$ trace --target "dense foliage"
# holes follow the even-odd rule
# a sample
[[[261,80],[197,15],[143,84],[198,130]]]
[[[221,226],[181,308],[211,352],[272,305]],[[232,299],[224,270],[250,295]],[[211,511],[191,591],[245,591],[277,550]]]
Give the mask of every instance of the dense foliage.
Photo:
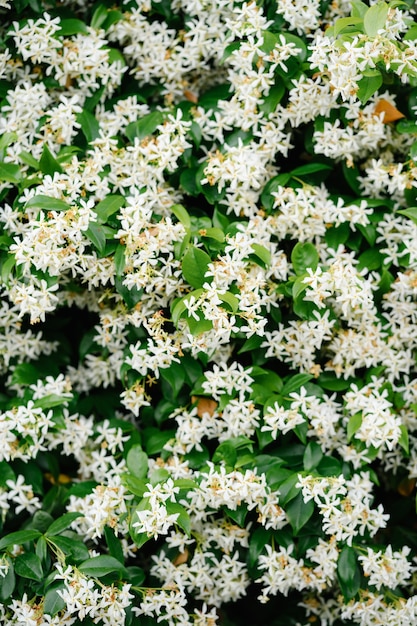
[[[2,625],[222,626],[399,625],[417,624],[417,535],[414,488],[417,477],[417,33],[412,3],[351,0],[271,0],[243,2],[227,0],[60,0],[0,0],[0,380],[0,621]]]

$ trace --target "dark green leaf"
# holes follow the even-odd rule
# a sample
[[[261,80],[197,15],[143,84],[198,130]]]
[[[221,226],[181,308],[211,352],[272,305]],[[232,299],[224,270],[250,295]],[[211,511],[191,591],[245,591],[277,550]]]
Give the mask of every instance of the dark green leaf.
[[[314,511],[314,501],[310,500],[305,503],[303,498],[302,493],[298,493],[284,508],[295,535],[299,532],[312,516]]]
[[[234,467],[237,459],[237,454],[235,446],[230,443],[226,441],[220,444],[215,451],[213,457],[213,463],[219,463],[223,460],[228,467]]]
[[[258,527],[253,533],[250,538],[249,544],[248,559],[248,566],[253,567],[256,565],[258,558],[263,551],[267,543],[269,543],[271,535],[271,531],[266,529],[262,527]]]
[[[123,549],[121,544],[121,540],[117,537],[113,529],[109,526],[104,526],[104,533],[109,551],[110,555],[118,560],[122,564],[124,564],[124,558]]]
[[[148,428],[143,431],[143,436],[145,448],[148,455],[151,455],[159,453],[167,442],[175,436],[175,430],[161,431],[156,428]]]
[[[103,226],[98,223],[90,222],[88,229],[84,231],[85,234],[88,238],[94,245],[100,255],[103,255],[105,249],[106,243],[106,237],[105,232]]]
[[[333,169],[332,166],[322,163],[308,163],[308,164],[298,167],[290,172],[291,176],[301,177],[305,175],[311,174],[323,171],[329,171]]]
[[[310,374],[297,374],[290,377],[285,383],[282,389],[281,394],[282,396],[286,396],[293,392],[294,392],[304,385],[314,377]]]
[[[288,503],[300,494],[300,488],[295,486],[299,482],[298,473],[293,473],[281,483],[278,488],[279,492],[279,504],[286,507]]]
[[[86,24],[81,20],[74,18],[69,18],[65,19],[61,19],[59,25],[61,30],[58,33],[59,36],[64,36],[66,37],[80,33],[86,34],[88,31]]]
[[[95,140],[99,136],[100,130],[99,123],[95,116],[91,112],[86,109],[83,109],[82,112],[77,115],[77,121],[81,126],[81,130],[84,135],[87,142],[89,143]]]
[[[97,214],[99,222],[103,224],[107,222],[108,218],[115,213],[119,211],[121,207],[125,205],[125,199],[123,196],[115,194],[116,195],[108,195],[107,197],[97,204],[94,210]]]
[[[43,609],[46,614],[53,616],[57,613],[65,608],[66,604],[62,597],[57,593],[58,590],[65,589],[65,585],[66,584],[62,583],[50,589],[49,588],[45,595]]]
[[[14,562],[14,566],[16,574],[24,578],[26,578],[40,582],[42,581],[44,576],[41,562],[38,556],[31,552],[30,552],[17,556]]]
[[[93,576],[96,578],[100,578],[112,572],[122,572],[124,568],[123,564],[112,556],[109,556],[105,554],[100,554],[100,556],[93,556],[92,558],[85,561],[78,566],[79,571],[88,576]]]
[[[337,573],[342,593],[347,601],[355,597],[360,588],[361,580],[360,572],[357,561],[355,550],[349,546],[345,546],[340,553],[337,565]]]
[[[159,125],[163,123],[163,115],[160,111],[155,111],[143,116],[143,117],[137,121],[131,123],[126,127],[125,134],[132,143],[136,137],[140,141],[154,132]]]
[[[303,463],[305,471],[310,472],[318,466],[323,457],[323,453],[319,444],[313,441],[312,441],[306,447],[303,459]]]
[[[51,543],[55,545],[63,551],[65,555],[70,558],[75,562],[80,562],[84,561],[89,558],[89,553],[87,548],[83,542],[74,538],[75,534],[72,534],[71,537],[62,535],[57,535],[52,538],[47,539]],[[65,531],[68,533],[70,531]]]
[[[10,600],[12,594],[14,590],[16,579],[15,581],[15,577],[14,568],[10,558],[7,559],[9,566],[7,572],[4,576],[0,576],[0,601],[4,602]]]
[[[33,540],[41,536],[40,532],[36,530],[25,530],[21,531],[17,531],[9,534],[0,539],[0,550],[3,550],[8,547],[15,545],[21,545],[25,543]]]
[[[41,157],[39,163],[40,170],[44,173],[52,176],[56,172],[61,173],[63,172],[62,168],[58,162],[52,154],[48,148],[46,144],[44,144]]]
[[[178,526],[190,537],[191,531],[191,523],[189,514],[187,512],[185,507],[175,502],[167,501],[166,504],[166,508],[169,515],[174,514],[178,514],[178,517],[175,523]]]
[[[59,518],[57,519],[50,525],[45,534],[49,537],[60,534],[65,530],[70,527],[72,521],[83,515],[82,513],[78,512],[69,512],[64,514]]]
[[[6,486],[7,481],[10,480],[14,481],[16,479],[16,475],[12,469],[6,461],[0,461],[0,488],[5,488]]]

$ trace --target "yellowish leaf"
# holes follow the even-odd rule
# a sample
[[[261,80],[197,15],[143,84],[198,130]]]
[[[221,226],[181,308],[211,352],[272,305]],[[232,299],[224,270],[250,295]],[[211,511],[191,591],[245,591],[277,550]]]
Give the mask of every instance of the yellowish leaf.
[[[383,122],[388,123],[393,122],[405,117],[399,110],[388,101],[384,99],[380,99],[376,104],[374,111],[375,116],[381,114],[379,113],[384,113]]]

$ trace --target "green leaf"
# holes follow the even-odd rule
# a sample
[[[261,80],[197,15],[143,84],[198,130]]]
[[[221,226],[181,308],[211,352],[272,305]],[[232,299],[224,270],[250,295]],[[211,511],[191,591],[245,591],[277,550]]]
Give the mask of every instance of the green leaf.
[[[72,521],[76,519],[81,516],[84,516],[84,514],[77,512],[68,512],[57,519],[50,525],[45,534],[46,536],[50,537],[61,534],[65,530],[70,527]]]
[[[292,177],[301,177],[301,176],[315,173],[323,171],[329,171],[333,169],[333,167],[327,164],[323,163],[308,163],[308,164],[298,167],[290,172]]]
[[[337,566],[337,574],[342,593],[347,601],[355,597],[360,588],[361,578],[359,567],[357,561],[355,550],[349,546],[345,546],[342,550],[339,556]]]
[[[171,317],[173,324],[177,325],[179,320],[183,315],[186,310],[186,303],[192,296],[197,300],[205,291],[201,288],[188,293],[180,299],[175,301],[171,310]]]
[[[246,340],[240,349],[239,348],[238,354],[242,354],[246,352],[251,352],[258,349],[264,341],[264,337],[261,337],[257,335],[253,335],[248,339]]]
[[[62,168],[58,162],[52,154],[48,148],[46,144],[44,144],[41,157],[39,163],[40,170],[44,173],[52,176],[56,172],[61,173],[63,172]]]
[[[409,218],[416,224],[417,224],[417,206],[415,207],[410,207],[406,209],[396,211],[398,213],[405,216]]]
[[[88,29],[84,21],[74,18],[69,18],[65,19],[61,19],[59,25],[61,30],[56,33],[60,36],[64,36],[67,37],[71,35],[80,34],[78,33],[86,34],[88,33]]]
[[[385,257],[381,253],[377,248],[369,248],[359,255],[358,261],[357,268],[360,271],[365,268],[370,271],[379,269],[383,265]]]
[[[116,276],[119,277],[123,276],[126,263],[125,251],[126,249],[124,245],[118,244],[114,254],[114,261]]]
[[[230,310],[234,313],[238,311],[239,307],[239,301],[238,299],[233,293],[229,292],[222,293],[224,294],[219,293],[219,299],[230,307]]]
[[[125,132],[126,135],[132,143],[136,137],[140,141],[154,132],[157,128],[157,127],[163,123],[164,118],[162,113],[158,111],[155,111],[143,116],[141,119],[131,123],[126,127]]]
[[[175,523],[178,526],[186,533],[188,537],[191,535],[191,523],[189,514],[187,512],[185,507],[175,502],[168,501],[165,503],[168,514],[179,514],[177,519]]]
[[[338,19],[337,20],[333,28],[333,32],[332,33],[335,38],[346,30],[345,29],[349,30],[349,27],[354,26],[356,31],[358,32],[362,29],[358,26],[363,24],[363,18],[356,16],[350,16]]]
[[[6,461],[0,461],[0,488],[4,488],[7,486],[6,484],[8,480],[13,480],[13,482],[16,478],[16,477],[15,473]]]
[[[23,531],[18,531],[8,534],[0,539],[0,550],[3,550],[8,547],[15,545],[21,545],[25,543],[33,540],[41,536],[40,532],[36,530],[21,530]]]
[[[248,513],[248,509],[245,503],[239,506],[235,509],[231,509],[227,507],[224,508],[226,514],[239,526],[243,528],[245,525],[245,521]]]
[[[290,377],[285,383],[281,391],[281,396],[286,396],[293,392],[297,390],[313,378],[313,375],[309,374],[297,374]]]
[[[13,132],[7,132],[0,136],[0,158],[1,162],[3,160],[5,155],[6,149],[9,145],[15,142],[18,138],[17,133]]]
[[[211,259],[208,254],[199,248],[192,245],[182,259],[182,272],[185,279],[189,284],[195,288],[200,288],[208,280],[204,277],[210,262],[211,264]]]
[[[349,441],[353,438],[354,434],[358,431],[362,424],[362,421],[363,417],[361,412],[352,415],[349,419],[347,427],[347,433],[348,441]]]
[[[53,517],[48,512],[41,510],[37,510],[28,523],[27,530],[36,530],[42,533],[44,533],[53,521]],[[37,543],[42,540],[43,537],[40,537]]]
[[[30,552],[17,556],[14,562],[15,573],[21,577],[26,578],[40,582],[42,581],[44,576],[41,562],[38,556],[31,552]]]
[[[285,479],[278,487],[279,493],[279,504],[285,507],[292,500],[298,495],[300,494],[300,488],[295,486],[299,481],[298,472],[292,474]]]
[[[395,130],[401,134],[417,134],[417,122],[415,121],[405,119],[401,119],[395,126]]]
[[[97,8],[94,12],[91,21],[91,27],[95,29],[100,29],[106,20],[108,15],[108,8],[103,4],[99,4]]]
[[[138,444],[131,447],[127,455],[126,459],[126,463],[129,470],[131,474],[137,478],[142,479],[146,479],[148,472],[148,458],[147,454],[143,451],[141,446]]]
[[[308,267],[315,271],[319,262],[319,256],[317,251],[313,244],[306,242],[307,243],[298,242],[294,247],[291,256],[291,260],[295,273],[298,275],[304,274]]]
[[[184,224],[183,225],[186,229],[190,229],[191,225],[191,222],[189,214],[185,208],[185,207],[180,204],[176,204],[170,207],[170,211],[176,216],[180,223]]]
[[[2,181],[9,182],[17,184],[21,180],[22,176],[21,171],[19,165],[14,164],[10,163],[0,163],[0,180]]]
[[[124,563],[124,558],[123,549],[121,544],[121,540],[117,537],[112,527],[106,525],[104,528],[104,533],[109,551],[111,556],[115,558],[123,565]]]
[[[68,398],[63,397],[55,394],[51,394],[35,401],[33,406],[36,408],[46,409],[51,408],[58,406],[64,405],[68,402]]]
[[[62,583],[50,589],[49,588],[45,595],[43,609],[44,613],[53,616],[57,613],[65,608],[66,604],[62,597],[58,594],[58,590],[65,589],[65,585],[66,584]]]
[[[39,170],[39,163],[31,154],[26,151],[21,151],[18,156],[19,159],[24,163],[36,170]]]
[[[123,196],[115,194],[116,195],[108,195],[107,197],[97,204],[94,210],[97,214],[98,218],[98,221],[102,224],[106,223],[109,217],[120,210],[120,209],[125,203],[125,199]]]
[[[357,17],[363,18],[369,7],[365,3],[360,0],[351,0],[351,5],[352,9],[351,10],[352,16]]]
[[[349,388],[350,384],[349,380],[343,378],[339,378],[332,372],[324,372],[318,377],[317,381],[320,387],[327,390],[334,391],[343,391]]]
[[[287,184],[291,177],[291,175],[286,173],[287,174],[281,174],[274,177],[267,183],[261,195],[261,202],[264,208],[269,212],[273,207],[275,202],[275,198],[272,194],[277,192],[278,188],[282,186],[283,188]]]
[[[213,239],[218,242],[223,243],[225,238],[225,235],[222,229],[215,227],[211,227],[213,228],[204,229],[204,232],[201,232],[201,237]]]
[[[380,1],[368,8],[363,18],[365,32],[368,36],[373,38],[377,36],[379,30],[384,28],[385,26],[388,14],[389,8],[388,4]]]
[[[14,590],[16,581],[15,577],[14,568],[12,562],[10,558],[7,559],[9,565],[8,570],[5,576],[0,576],[0,601],[4,602],[10,600],[12,594]]]
[[[16,260],[15,255],[9,253],[5,260],[2,260],[1,269],[1,273],[0,277],[3,284],[8,285],[9,279],[16,264]]]
[[[298,493],[286,506],[285,511],[296,536],[301,529],[308,521],[314,513],[314,501],[310,500],[305,504],[302,493]]]
[[[75,533],[71,533],[71,537],[62,535],[57,535],[52,538],[48,538],[48,542],[53,544],[59,548],[66,555],[75,562],[78,563],[84,561],[89,558],[89,554],[88,550],[86,546],[82,541],[75,539]],[[70,531],[65,531],[68,533]]]
[[[376,93],[383,83],[383,79],[381,73],[377,70],[369,70],[358,82],[358,87],[357,96],[363,105]]]
[[[143,432],[143,439],[145,448],[148,455],[158,454],[163,448],[166,443],[175,436],[175,430],[162,431],[157,428],[149,427],[151,428],[146,428]]]
[[[319,444],[313,441],[307,445],[304,453],[303,462],[304,467],[305,471],[310,472],[318,466],[323,457],[323,453]]]
[[[85,137],[88,144],[93,141],[99,136],[100,130],[99,123],[95,116],[89,111],[87,109],[83,109],[77,116],[77,121],[81,126],[81,130]]]
[[[256,256],[268,267],[271,263],[271,254],[269,250],[264,246],[256,243],[252,243],[251,247],[254,252],[255,256]]]
[[[124,567],[119,560],[112,556],[104,555],[100,555],[87,559],[78,566],[79,571],[88,576],[99,578],[113,572],[122,573]]]
[[[139,479],[134,476],[130,474],[124,473],[122,476],[122,484],[132,493],[137,496],[142,497],[147,490],[146,484],[143,480]]]
[[[132,585],[137,586],[141,586],[145,579],[146,575],[143,569],[137,566],[130,566],[126,568],[127,575],[127,579]],[[138,626],[140,625],[135,625]]]
[[[59,199],[40,194],[35,196],[27,201],[25,206],[28,208],[39,208],[46,211],[67,211],[70,207],[66,201]]]
[[[249,541],[248,562],[249,566],[253,568],[256,565],[258,558],[263,551],[267,543],[269,543],[271,536],[271,531],[259,526],[252,534]]]
[[[216,449],[213,455],[212,459],[213,463],[219,463],[223,461],[226,465],[230,467],[234,467],[237,459],[237,455],[236,448],[231,443],[226,441],[220,444]]]
[[[400,427],[401,434],[398,442],[399,444],[403,449],[408,456],[409,452],[409,437],[407,428],[403,423]]]
[[[101,256],[104,254],[106,243],[106,237],[104,229],[102,225],[94,222],[90,222],[89,227],[84,232],[87,237],[93,244]]]
[[[160,374],[161,378],[167,382],[170,386],[172,390],[172,394],[175,399],[181,390],[185,381],[185,373],[181,365],[174,362],[167,368],[160,368]]]

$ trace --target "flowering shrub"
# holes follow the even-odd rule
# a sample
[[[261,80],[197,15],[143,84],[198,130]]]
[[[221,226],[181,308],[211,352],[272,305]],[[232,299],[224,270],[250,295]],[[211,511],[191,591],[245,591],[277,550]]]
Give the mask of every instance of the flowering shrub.
[[[417,32],[412,1],[272,0],[242,2],[227,0],[99,0],[0,0],[0,290],[1,294],[0,337],[0,622],[5,625],[219,626],[400,625],[417,623],[417,540],[414,493],[417,476]]]

